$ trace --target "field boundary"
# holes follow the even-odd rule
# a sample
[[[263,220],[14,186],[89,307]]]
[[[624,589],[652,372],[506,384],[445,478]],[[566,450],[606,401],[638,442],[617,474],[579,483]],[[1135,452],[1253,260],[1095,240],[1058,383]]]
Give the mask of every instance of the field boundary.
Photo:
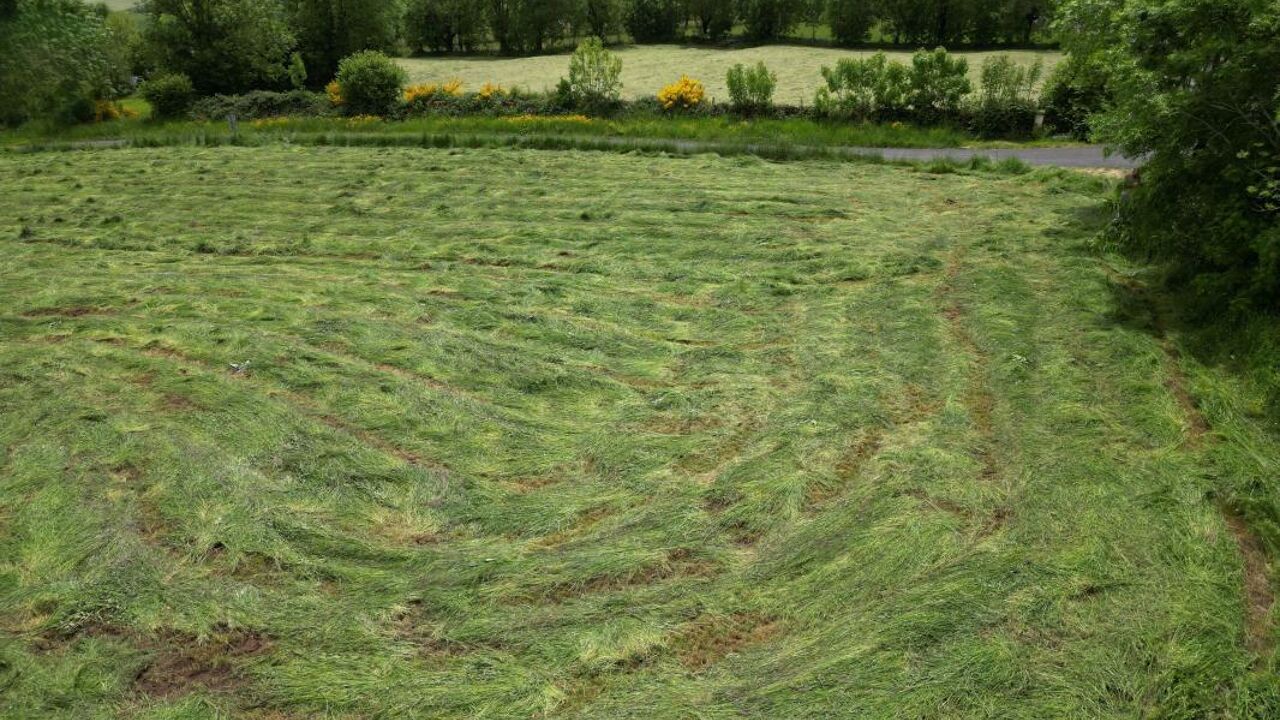
[[[260,133],[237,135],[203,132],[123,138],[33,143],[14,149],[18,152],[196,145],[201,146],[251,146],[278,142],[317,146],[425,147],[444,148],[494,148],[667,153],[677,155],[716,154],[726,156],[749,155],[771,160],[832,160],[912,164],[941,162],[980,163],[1020,162],[1030,166],[1094,169],[1129,170],[1139,167],[1142,160],[1110,153],[1106,147],[1097,145],[1039,148],[904,148],[747,143],[669,138],[501,133],[369,133],[336,132],[267,134]]]

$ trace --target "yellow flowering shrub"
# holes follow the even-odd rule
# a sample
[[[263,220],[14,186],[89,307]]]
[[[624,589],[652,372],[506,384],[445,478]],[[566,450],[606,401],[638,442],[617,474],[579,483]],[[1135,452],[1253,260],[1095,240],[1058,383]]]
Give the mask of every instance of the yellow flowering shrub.
[[[485,82],[477,93],[478,97],[487,100],[495,96],[500,96],[506,93],[500,85],[494,84],[490,82]]]
[[[659,101],[665,110],[680,109],[690,109],[700,106],[705,96],[704,84],[683,74],[678,81],[663,88],[657,95]]]
[[[136,112],[113,101],[107,100],[98,100],[94,102],[94,109],[92,121],[96,123],[124,119],[132,119],[139,116]]]
[[[344,104],[344,100],[340,84],[336,79],[327,84],[325,90],[331,105],[336,106],[340,106]]]
[[[592,122],[591,118],[580,114],[570,115],[549,115],[545,116],[539,115],[525,114],[516,116],[507,116],[500,118],[505,122],[516,124],[522,124],[542,122],[550,122],[555,121],[586,124]]]
[[[454,79],[442,84],[428,83],[411,85],[404,90],[404,99],[408,104],[420,99],[429,99],[438,95],[461,96],[463,84],[460,79]]]

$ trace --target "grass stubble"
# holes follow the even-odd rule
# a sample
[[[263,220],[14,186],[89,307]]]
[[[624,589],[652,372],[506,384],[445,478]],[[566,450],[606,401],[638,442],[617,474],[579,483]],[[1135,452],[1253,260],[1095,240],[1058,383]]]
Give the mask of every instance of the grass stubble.
[[[1177,338],[1119,301],[1139,289],[1141,272],[1091,248],[1109,180],[1058,171],[1005,174],[828,162],[544,151],[265,147],[131,149],[6,155],[0,183],[0,449],[0,712],[11,717],[939,717],[1271,717],[1278,708],[1271,535],[1257,530],[1259,486],[1274,491],[1280,444],[1251,417],[1231,377],[1177,353]]]

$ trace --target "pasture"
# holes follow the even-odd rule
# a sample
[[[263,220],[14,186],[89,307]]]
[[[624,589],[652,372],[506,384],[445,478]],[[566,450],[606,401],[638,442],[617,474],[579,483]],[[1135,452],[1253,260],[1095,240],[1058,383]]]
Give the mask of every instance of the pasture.
[[[1267,717],[1280,703],[1267,560],[1228,502],[1240,488],[1273,482],[1280,444],[1257,424],[1231,377],[1179,354],[1135,268],[1094,250],[1110,180],[1058,171],[1005,174],[844,163],[574,152],[275,146],[6,153],[0,159],[0,716],[53,718],[554,717],[560,718]]]
[[[645,45],[620,48],[616,51],[622,61],[623,96],[630,99],[653,96],[664,86],[686,74],[704,83],[709,98],[722,102],[729,100],[724,78],[727,70],[737,63],[750,64],[762,61],[778,76],[777,103],[812,105],[814,93],[822,84],[820,70],[823,65],[833,65],[841,58],[868,56],[874,52],[821,47],[778,45],[733,49],[720,49],[665,45]],[[530,91],[552,90],[561,77],[568,75],[569,54],[515,58],[505,58],[493,56],[406,58],[399,61],[406,69],[413,83],[438,83],[456,78],[462,80],[466,88],[474,90],[489,82],[508,88],[518,87]],[[971,79],[976,86],[983,59],[994,54],[1008,54],[1018,62],[1029,65],[1039,59],[1044,60],[1046,73],[1062,58],[1059,53],[1050,51],[960,52],[953,53],[968,60]],[[909,63],[912,52],[885,52],[890,58]]]

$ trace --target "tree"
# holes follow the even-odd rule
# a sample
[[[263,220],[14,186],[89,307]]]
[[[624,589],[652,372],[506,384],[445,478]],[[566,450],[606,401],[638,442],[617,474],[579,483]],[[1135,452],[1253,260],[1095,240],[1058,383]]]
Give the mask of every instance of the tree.
[[[932,20],[934,0],[881,0],[881,13],[895,44],[911,43],[920,44],[929,42],[933,24]]]
[[[485,19],[482,5],[472,0],[410,0],[404,22],[406,38],[412,52],[424,48],[435,52],[470,51],[481,41],[485,31]]]
[[[590,33],[606,42],[610,36],[620,31],[622,27],[623,11],[624,10],[622,0],[583,0],[583,17],[586,27]]]
[[[668,42],[676,38],[680,17],[680,13],[676,0],[632,0],[626,19],[627,29],[636,43]]]
[[[865,40],[876,19],[875,12],[870,0],[828,0],[826,8],[826,17],[831,29],[833,37],[839,45],[854,45]]]
[[[693,18],[697,21],[700,35],[707,39],[718,40],[725,36],[731,29],[736,18],[735,0],[690,0],[688,9]]]
[[[287,77],[287,64],[295,41],[277,4],[258,0],[146,0],[144,6],[149,19],[144,35],[147,50],[158,68],[188,76],[199,94],[232,94],[257,89],[282,87]]]
[[[1194,299],[1217,316],[1223,307],[1280,309],[1280,41],[1280,4],[1271,0],[1063,0],[1058,27],[1070,52],[1104,68],[1111,103],[1090,120],[1096,136],[1133,156],[1148,156],[1140,180],[1119,210],[1116,239],[1126,248],[1169,262],[1170,277],[1184,299]]]
[[[0,124],[18,124],[35,118],[56,117],[73,120],[92,113],[92,100],[115,97],[122,89],[114,86],[111,62],[104,50],[111,39],[101,15],[77,0],[10,0],[0,3],[0,78]]]
[[[747,36],[756,41],[769,41],[781,37],[793,27],[799,19],[803,8],[803,0],[740,0],[739,13],[746,27]]]
[[[397,0],[285,0],[290,24],[298,42],[298,48],[308,69],[309,82],[312,86],[321,87],[334,77],[339,63],[343,58],[363,50],[395,51],[400,35],[403,10]],[[263,5],[272,5],[270,1],[258,0]]]

